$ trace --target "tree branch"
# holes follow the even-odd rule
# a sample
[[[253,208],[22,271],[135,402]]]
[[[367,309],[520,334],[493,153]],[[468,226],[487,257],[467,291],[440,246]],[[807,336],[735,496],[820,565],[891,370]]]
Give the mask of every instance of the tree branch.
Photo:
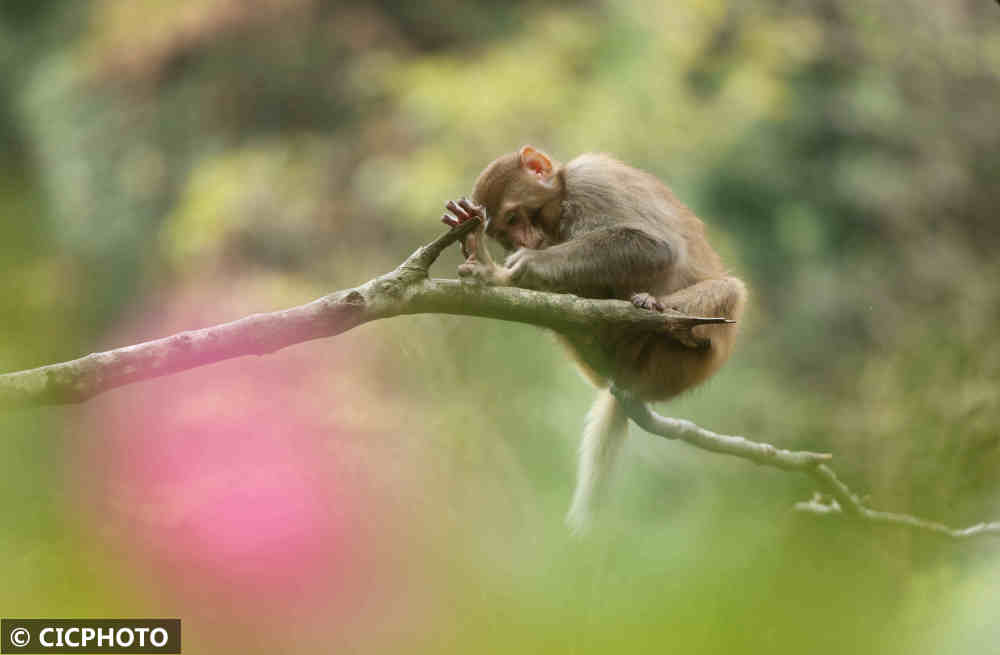
[[[304,341],[336,335],[368,322],[405,314],[436,313],[479,316],[532,324],[571,334],[628,330],[660,332],[689,343],[691,329],[698,325],[733,322],[722,318],[688,316],[675,312],[658,313],[640,309],[625,301],[592,299],[506,287],[487,287],[454,280],[431,279],[427,271],[445,249],[477,227],[478,218],[462,223],[416,251],[394,270],[354,288],[334,292],[304,305],[272,313],[256,314],[228,323],[182,333],[57,364],[0,375],[0,408],[7,408],[82,402],[113,388],[236,357],[267,354]],[[797,510],[823,516],[841,516],[877,524],[894,525],[956,539],[1000,535],[1000,522],[979,524],[961,530],[908,515],[882,512],[866,507],[826,464],[831,454],[787,450],[733,436],[720,435],[684,420],[662,417],[621,389],[612,389],[632,420],[651,433],[686,442],[701,449],[748,459],[758,464],[809,474],[829,496],[816,495],[812,500],[795,504]]]
[[[910,515],[877,511],[866,506],[836,475],[825,463],[832,459],[832,454],[780,449],[770,444],[750,441],[742,437],[721,435],[700,427],[689,421],[661,416],[636,399],[626,390],[612,386],[612,392],[633,421],[647,432],[670,439],[680,440],[701,449],[739,457],[758,464],[808,474],[826,494],[817,493],[810,501],[799,502],[794,506],[797,511],[823,516],[838,516],[871,523],[906,527],[917,531],[960,540],[980,536],[1000,537],[1000,522],[982,523],[965,528],[956,528]]]
[[[255,314],[232,322],[178,334],[61,363],[0,375],[0,408],[78,403],[113,388],[236,357],[268,354],[297,343],[336,335],[371,321],[405,314],[438,313],[481,316],[538,325],[569,334],[625,328],[661,332],[684,338],[695,325],[730,322],[721,318],[701,318],[675,313],[662,314],[639,309],[625,301],[587,299],[565,294],[553,294],[508,287],[486,287],[466,282],[428,278],[428,269],[444,250],[478,226],[478,219],[463,223],[418,249],[394,270],[354,288],[338,291],[297,307],[266,314]]]

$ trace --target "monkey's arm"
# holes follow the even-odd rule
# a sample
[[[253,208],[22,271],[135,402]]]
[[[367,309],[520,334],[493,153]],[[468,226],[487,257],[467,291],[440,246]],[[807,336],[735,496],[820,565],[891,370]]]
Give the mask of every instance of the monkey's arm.
[[[542,250],[521,249],[511,255],[504,264],[510,272],[510,283],[519,287],[541,290],[572,293],[590,297],[616,297],[626,299],[636,292],[655,289],[670,272],[674,264],[674,253],[669,243],[655,238],[639,229],[627,227],[612,227],[591,231],[564,243]]]
[[[441,221],[452,227],[474,218],[480,219],[480,225],[462,241],[462,254],[468,258],[457,270],[460,277],[474,279],[495,286],[512,286],[511,270],[496,264],[485,244],[484,226],[487,219],[484,209],[463,197],[457,201],[449,201],[445,207],[454,215],[444,214]]]
[[[473,279],[492,286],[517,286],[512,280],[513,269],[497,265],[485,245],[485,236],[481,225],[470,236],[475,237],[463,244],[463,254],[470,250],[466,261],[458,267],[458,275],[464,279]]]

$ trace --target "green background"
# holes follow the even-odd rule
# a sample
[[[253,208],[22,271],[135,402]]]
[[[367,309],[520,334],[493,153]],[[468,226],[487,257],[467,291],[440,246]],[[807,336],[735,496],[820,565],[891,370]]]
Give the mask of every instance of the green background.
[[[441,230],[442,203],[468,191],[477,172],[494,157],[530,142],[564,161],[584,151],[606,151],[658,175],[708,223],[711,240],[752,291],[738,352],[705,387],[658,409],[723,433],[835,454],[835,469],[876,507],[961,525],[1000,517],[1000,340],[1000,217],[1000,6],[986,0],[680,2],[320,2],[316,0],[101,0],[60,3],[6,0],[0,11],[0,371],[14,371],[296,304],[384,273]],[[911,533],[795,514],[790,507],[813,493],[809,480],[655,439],[634,428],[598,530],[580,542],[561,525],[572,487],[575,446],[592,393],[548,335],[531,327],[473,318],[417,316],[384,321],[264,357],[232,361],[111,392],[81,406],[9,412],[0,417],[0,615],[26,617],[177,616],[183,620],[184,652],[395,652],[992,653],[1000,641],[1000,541],[951,543]],[[460,258],[453,248],[432,272],[450,278]]]

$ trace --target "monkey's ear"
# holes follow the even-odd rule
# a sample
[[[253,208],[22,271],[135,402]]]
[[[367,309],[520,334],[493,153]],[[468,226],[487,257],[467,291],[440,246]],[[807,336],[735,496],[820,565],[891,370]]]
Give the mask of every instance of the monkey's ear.
[[[552,173],[553,167],[551,159],[543,152],[529,145],[524,145],[519,152],[520,163],[523,168],[542,178],[548,177]]]

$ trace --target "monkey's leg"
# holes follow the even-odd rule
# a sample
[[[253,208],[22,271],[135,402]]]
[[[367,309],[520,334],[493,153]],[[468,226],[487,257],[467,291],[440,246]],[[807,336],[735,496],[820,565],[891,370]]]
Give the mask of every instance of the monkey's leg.
[[[460,277],[491,285],[508,286],[511,282],[511,271],[496,264],[485,244],[484,226],[487,220],[485,209],[464,197],[456,201],[451,201],[446,204],[446,208],[451,214],[442,215],[442,222],[452,227],[477,217],[480,221],[480,225],[466,237],[462,244],[462,253],[468,258],[459,267],[457,272]]]
[[[744,283],[736,277],[724,277],[726,278],[705,280],[658,299],[663,306],[694,316],[705,316],[722,317],[737,321],[741,315],[745,305],[747,292]],[[730,326],[697,326],[694,330],[713,331],[717,332],[727,330],[732,331]]]
[[[511,281],[517,286],[534,289],[567,293],[596,298],[618,297],[627,298],[629,292],[639,289],[655,289],[674,266],[674,254],[669,243],[654,238],[640,230],[628,227],[614,227],[593,230],[563,243],[539,250],[522,248],[506,259],[505,265],[511,270]]]
[[[729,358],[739,324],[698,325],[691,330],[695,341],[705,345],[700,348],[693,348],[663,334],[625,335],[613,345],[615,363],[609,377],[644,400],[666,400],[696,386],[709,377]],[[742,314],[746,300],[745,286],[739,279],[731,277],[704,281],[658,299],[663,306],[691,315],[723,317],[738,321]]]
[[[705,325],[694,328],[695,337],[705,339],[710,347],[696,350],[662,334],[625,335],[607,347],[613,355],[610,376],[616,383],[642,400],[657,400],[670,398],[698,384],[718,369],[729,355],[736,325]],[[627,432],[627,415],[608,388],[600,390],[587,419],[580,448],[576,490],[566,521],[575,532],[584,532],[606,488],[617,455]],[[736,320],[741,316],[746,297],[745,287],[737,277],[704,281],[659,299],[643,293],[633,295],[632,301],[654,311],[672,308],[690,315],[725,317]],[[584,354],[577,346],[577,355]]]

